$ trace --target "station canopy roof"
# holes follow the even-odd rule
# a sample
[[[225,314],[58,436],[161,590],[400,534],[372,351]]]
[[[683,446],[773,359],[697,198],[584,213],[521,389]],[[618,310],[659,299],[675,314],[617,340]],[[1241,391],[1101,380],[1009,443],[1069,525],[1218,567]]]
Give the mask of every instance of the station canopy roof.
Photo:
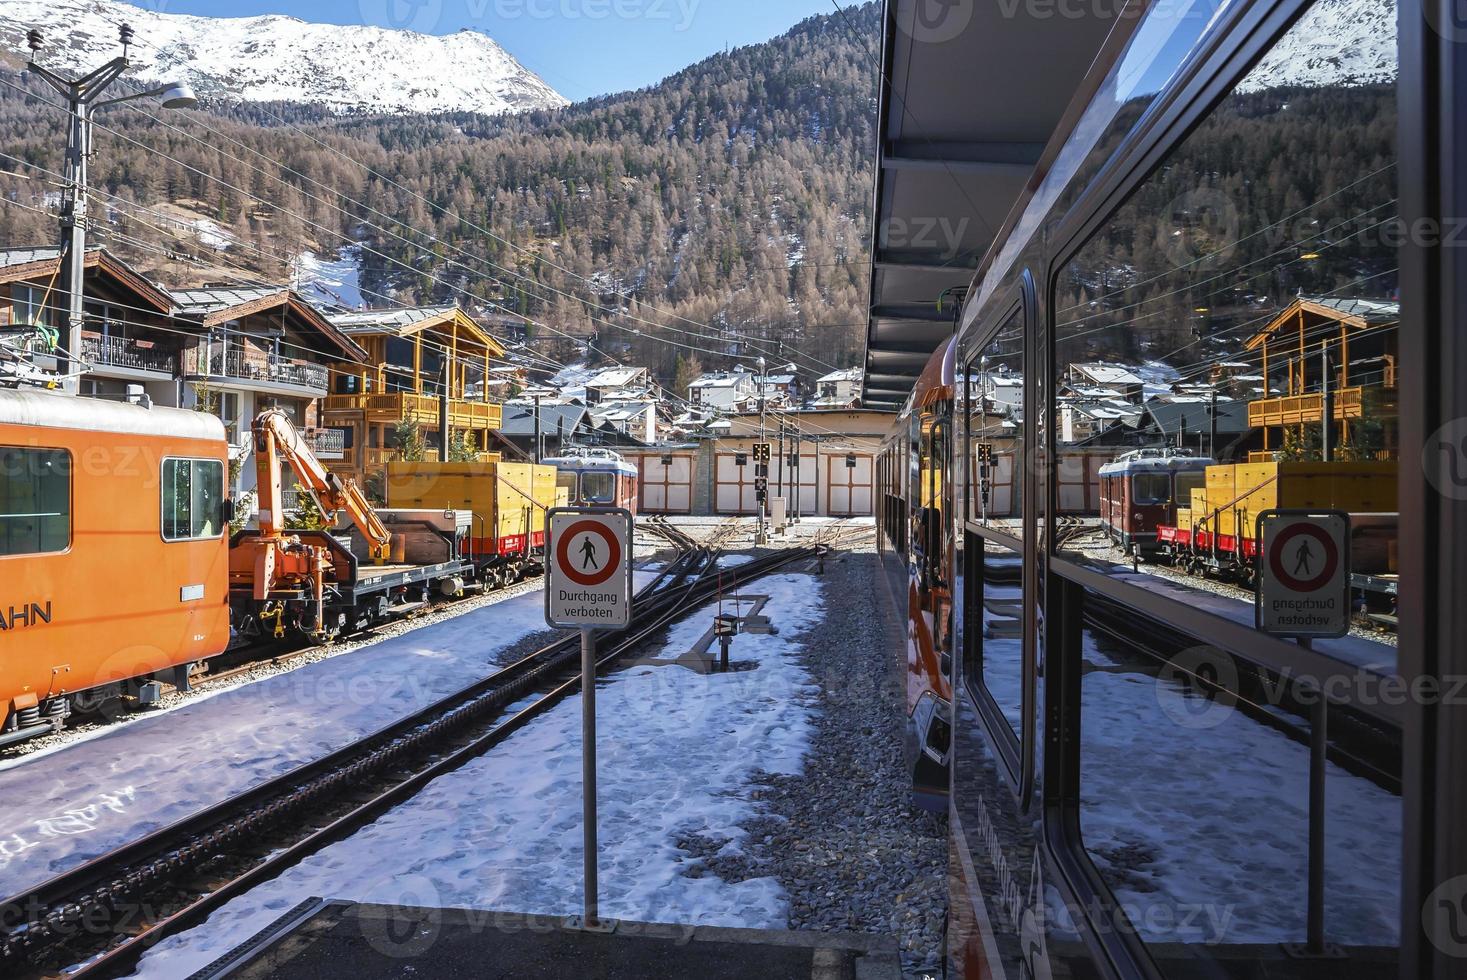
[[[1064,17],[1047,8],[966,0],[944,3],[927,0],[884,0],[882,74],[869,315],[867,325],[863,405],[894,408],[903,402],[932,352],[952,334],[959,303],[948,291],[966,286],[1033,173],[1041,155],[1111,29],[1118,4],[1077,5]]]

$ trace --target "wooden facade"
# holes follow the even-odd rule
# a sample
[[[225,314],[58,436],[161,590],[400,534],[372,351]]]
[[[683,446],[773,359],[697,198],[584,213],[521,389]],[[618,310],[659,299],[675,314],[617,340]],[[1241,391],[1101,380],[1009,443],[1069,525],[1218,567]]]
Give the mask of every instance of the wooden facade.
[[[431,452],[443,443],[440,419],[446,392],[450,440],[462,433],[476,450],[488,452],[503,416],[500,403],[490,400],[492,385],[484,385],[496,360],[506,349],[456,306],[347,313],[330,317],[331,322],[366,352],[360,363],[337,363],[330,368],[330,393],[323,402],[321,424],[342,433],[342,454],[331,464],[361,481],[385,471],[385,464],[399,456],[394,433],[402,420],[417,423]]]

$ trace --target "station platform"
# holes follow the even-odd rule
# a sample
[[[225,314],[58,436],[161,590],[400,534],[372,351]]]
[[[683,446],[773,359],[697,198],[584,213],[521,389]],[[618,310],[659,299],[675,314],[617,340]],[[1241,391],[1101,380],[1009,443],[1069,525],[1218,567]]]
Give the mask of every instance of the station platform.
[[[642,980],[657,977],[695,977],[699,980],[806,980],[899,980],[902,969],[893,937],[863,934],[725,928],[621,921],[609,932],[587,931],[560,917],[505,912],[378,905],[311,898],[194,976],[191,980],[364,980],[411,975],[439,978],[584,978],[588,980]]]

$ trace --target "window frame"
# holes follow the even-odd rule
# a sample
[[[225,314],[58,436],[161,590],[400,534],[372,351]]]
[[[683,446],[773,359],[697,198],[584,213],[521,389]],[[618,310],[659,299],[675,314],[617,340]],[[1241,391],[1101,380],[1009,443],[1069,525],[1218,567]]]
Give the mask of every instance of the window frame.
[[[216,519],[220,527],[214,534],[180,537],[170,537],[167,533],[167,498],[165,494],[166,480],[166,467],[171,463],[186,462],[190,464],[190,500],[192,504],[193,482],[193,468],[195,464],[206,463],[221,467],[219,491],[221,506],[228,493],[225,483],[228,477],[228,469],[224,462],[214,457],[167,455],[160,460],[159,477],[159,532],[161,540],[168,544],[175,544],[204,541],[213,541],[228,534],[228,523],[222,520],[222,512]],[[192,515],[190,511],[190,531],[192,528]]]
[[[63,548],[51,550],[11,553],[0,553],[0,561],[15,559],[31,559],[68,554],[72,550],[75,540],[75,456],[69,448],[57,446],[36,446],[0,445],[0,451],[13,450],[24,452],[43,452],[64,454],[67,466],[67,481],[66,542]]]
[[[1024,389],[1024,421],[1020,455],[1016,455],[1014,480],[1019,499],[1020,536],[973,519],[968,473],[973,447],[971,399],[963,398],[961,426],[954,424],[952,459],[963,459],[962,559],[964,622],[954,638],[963,644],[955,659],[954,697],[966,696],[975,711],[989,745],[1002,764],[1008,782],[1022,808],[1027,809],[1032,797],[1035,749],[1036,669],[1033,595],[1027,564],[1021,578],[1023,625],[1020,642],[1020,730],[1017,734],[984,680],[981,628],[983,545],[989,541],[1023,558],[1033,532],[1032,468],[1022,463],[1022,454],[1030,451],[1033,422],[1030,406],[1032,386],[1026,378]],[[979,339],[958,352],[963,389],[985,349],[1017,316],[1024,339],[1023,361],[1027,372],[1034,356],[1031,345],[1036,309],[1032,277],[1026,268],[981,329],[972,335]]]
[[[1079,902],[1098,901],[1108,910],[1088,925],[1102,924],[1105,930],[1092,936],[1113,963],[1132,968],[1151,980],[1163,978],[1146,945],[1133,935],[1128,921],[1111,919],[1116,901],[1085,848],[1079,817],[1080,781],[1080,689],[1083,640],[1078,614],[1089,597],[1112,601],[1167,628],[1206,639],[1209,646],[1250,665],[1291,677],[1313,677],[1332,690],[1351,692],[1335,703],[1351,705],[1381,723],[1401,729],[1408,712],[1381,695],[1385,683],[1370,684],[1368,674],[1301,645],[1269,635],[1087,567],[1059,550],[1054,532],[1056,517],[1052,507],[1044,517],[1046,630],[1047,634],[1044,848]],[[1052,227],[1042,266],[1046,330],[1039,365],[1046,373],[1046,451],[1053,459],[1058,437],[1054,379],[1056,348],[1053,319],[1065,270],[1167,160],[1221,105],[1256,64],[1277,46],[1317,0],[1273,0],[1259,5],[1234,4],[1210,29],[1201,49],[1177,70],[1182,82],[1160,93],[1086,190]],[[1405,72],[1400,73],[1397,109],[1404,118],[1411,97]],[[1406,187],[1404,147],[1397,145],[1403,199]],[[1052,474],[1046,474],[1044,492],[1052,496],[1058,489]],[[1408,55],[1404,29],[1397,39],[1402,60]],[[1403,961],[1412,938],[1403,930],[1400,949]],[[1408,316],[1403,303],[1403,331]]]

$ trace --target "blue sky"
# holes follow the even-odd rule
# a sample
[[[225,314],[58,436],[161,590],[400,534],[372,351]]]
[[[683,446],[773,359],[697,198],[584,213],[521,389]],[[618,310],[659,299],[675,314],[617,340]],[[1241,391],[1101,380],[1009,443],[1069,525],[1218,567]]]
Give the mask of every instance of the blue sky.
[[[813,13],[835,13],[831,0],[311,0],[136,0],[138,6],[166,13],[240,17],[276,12],[318,22],[403,27],[442,35],[467,27],[485,32],[571,100],[646,86],[717,51],[773,38]],[[842,7],[851,7],[859,0],[841,0]]]

